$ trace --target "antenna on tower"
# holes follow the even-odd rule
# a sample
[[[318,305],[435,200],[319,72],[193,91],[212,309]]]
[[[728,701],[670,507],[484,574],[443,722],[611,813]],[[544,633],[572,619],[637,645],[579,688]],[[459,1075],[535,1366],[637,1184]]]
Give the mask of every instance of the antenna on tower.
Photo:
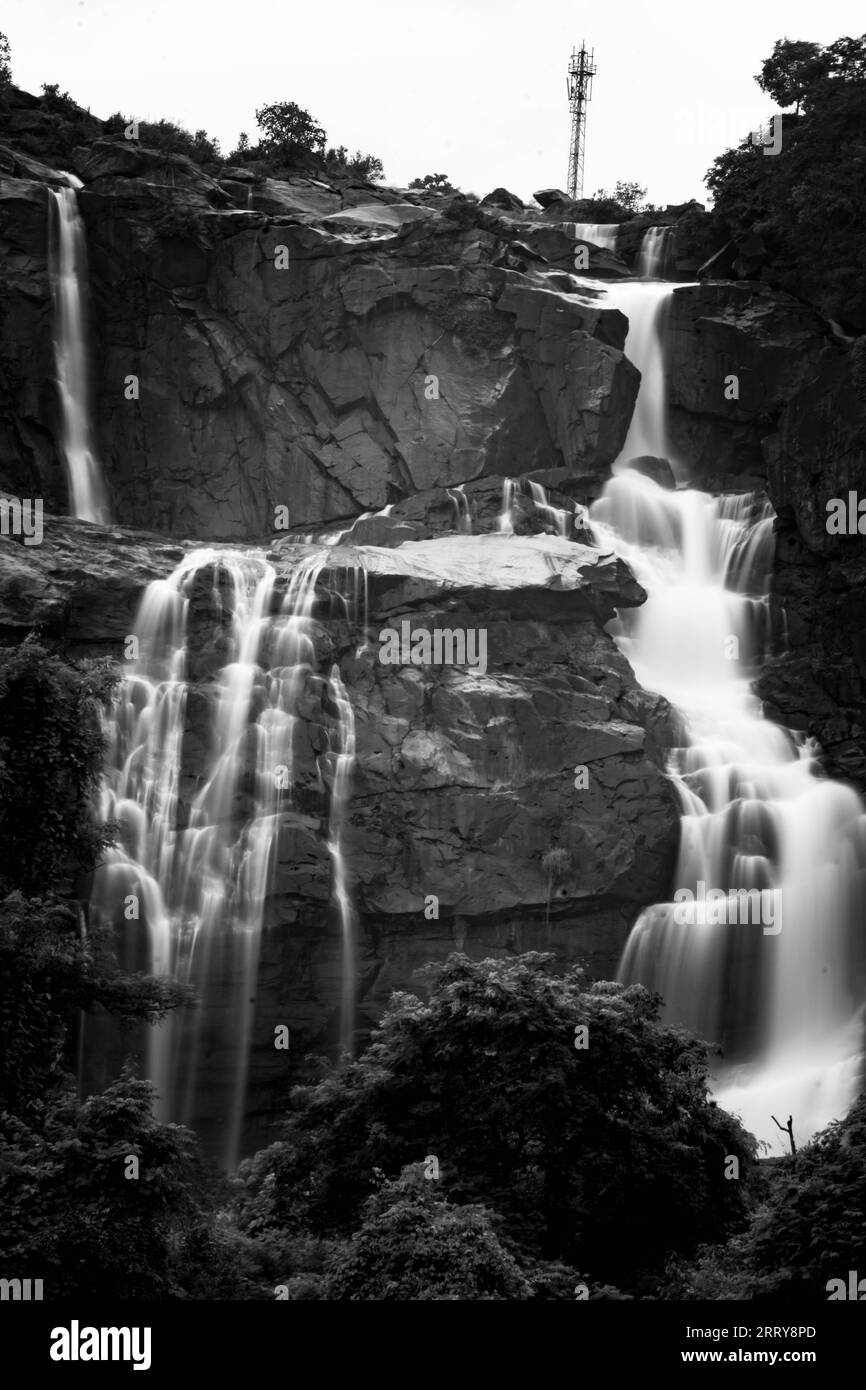
[[[584,153],[586,118],[586,106],[591,97],[592,79],[596,72],[593,50],[588,53],[582,40],[580,51],[573,50],[568,70],[567,85],[569,104],[572,120],[567,187],[569,198],[574,199],[582,197],[584,174]]]

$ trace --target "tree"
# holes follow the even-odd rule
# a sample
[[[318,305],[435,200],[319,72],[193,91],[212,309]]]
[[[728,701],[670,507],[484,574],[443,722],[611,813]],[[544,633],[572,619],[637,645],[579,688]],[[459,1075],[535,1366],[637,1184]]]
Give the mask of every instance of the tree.
[[[776,42],[771,55],[763,62],[760,74],[756,75],[755,81],[782,109],[796,103],[798,115],[801,101],[814,81],[828,71],[831,64],[828,52],[816,43],[805,41],[792,41],[785,38]]]
[[[825,315],[862,332],[866,325],[866,249],[862,234],[866,211],[866,42],[866,37],[840,39],[823,51],[823,58],[790,70],[788,87],[781,67],[768,78],[780,100],[800,101],[803,113],[783,115],[781,150],[769,159],[747,140],[717,157],[705,180],[714,197],[714,215],[720,228],[738,242],[755,234],[763,248],[763,260],[757,271],[768,283],[814,303]]]
[[[355,154],[347,163],[347,167],[350,173],[361,179],[372,182],[380,180],[384,177],[384,167],[382,161],[376,157],[369,154],[363,154],[360,150],[356,150]]]
[[[152,1117],[153,1087],[127,1074],[104,1091],[80,1104],[71,1091],[51,1101],[38,1131],[7,1115],[0,1118],[5,1160],[0,1175],[0,1243],[6,1263],[20,1278],[41,1277],[46,1281],[46,1297],[157,1298],[170,1294],[171,1231],[193,1220],[197,1159],[194,1135],[178,1126],[160,1124]]]
[[[658,1023],[659,1000],[637,985],[586,984],[577,968],[556,976],[553,957],[530,954],[514,960],[472,962],[460,954],[429,970],[430,999],[396,994],[365,1055],[336,1074],[296,1092],[285,1138],[245,1169],[240,1225],[246,1209],[256,1213],[256,1227],[340,1238],[354,1234],[364,1219],[364,1204],[381,1183],[429,1154],[438,1157],[440,1195],[458,1206],[482,1205],[502,1217],[508,1236],[526,1259],[561,1260],[603,1284],[633,1285],[656,1274],[670,1250],[693,1250],[701,1240],[722,1239],[744,1222],[744,1195],[756,1145],[736,1121],[708,1100],[705,1048],[683,1032]],[[727,1155],[740,1158],[742,1181],[725,1181]]]
[[[613,193],[614,200],[630,214],[635,214],[642,210],[642,203],[646,196],[647,190],[634,181],[628,182],[618,181],[615,185]]]
[[[323,128],[316,124],[312,116],[293,102],[282,102],[264,106],[255,111],[256,122],[263,134],[261,145],[264,152],[277,155],[289,163],[299,155],[320,152],[324,149],[326,134]]]
[[[0,33],[0,89],[10,85],[12,80],[11,67],[11,50],[8,38],[5,34]]]
[[[454,193],[458,191],[456,187],[452,185],[447,175],[443,173],[426,174],[423,178],[412,179],[408,188],[450,193]]]

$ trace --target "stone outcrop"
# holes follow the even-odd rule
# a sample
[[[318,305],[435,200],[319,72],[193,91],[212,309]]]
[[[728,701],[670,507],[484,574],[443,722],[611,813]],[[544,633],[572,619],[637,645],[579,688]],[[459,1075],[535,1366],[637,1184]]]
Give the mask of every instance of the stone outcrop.
[[[604,478],[621,444],[636,391],[637,375],[622,353],[626,321],[572,274],[573,242],[560,231],[492,206],[484,211],[453,197],[439,210],[384,189],[330,189],[315,179],[243,181],[232,171],[219,183],[188,159],[105,138],[79,153],[80,209],[87,225],[93,319],[93,394],[101,459],[117,520],[178,535],[235,541],[266,539],[273,530],[275,508],[288,505],[293,527],[315,527],[386,507],[423,490],[560,468],[564,476]],[[10,463],[1,482],[20,495],[40,494],[55,511],[63,508],[65,485],[57,458],[57,405],[52,379],[46,188],[15,166],[0,184],[0,233],[14,270],[2,290],[6,333],[30,346],[21,364],[0,379],[0,421],[6,420]]]
[[[316,652],[294,741],[296,794],[282,816],[278,860],[266,914],[254,1048],[253,1106],[262,1127],[280,1105],[305,1053],[335,1046],[340,994],[341,939],[331,895],[332,869],[318,762],[334,719],[322,679],[336,660],[354,710],[357,754],[343,847],[358,914],[357,1008],[361,1036],[378,1016],[393,989],[411,987],[413,970],[457,947],[474,956],[551,948],[565,961],[583,960],[598,976],[611,976],[636,911],[665,891],[679,835],[677,801],[662,768],[671,736],[666,702],[641,690],[603,625],[618,607],[641,603],[645,596],[624,563],[593,548],[550,536],[451,536],[387,548],[351,544],[314,548],[281,542],[270,551],[279,594],[304,558],[319,561]],[[0,638],[15,642],[31,629],[72,656],[109,655],[120,660],[145,583],[170,573],[186,549],[144,534],[48,518],[39,547],[0,538]],[[180,822],[200,786],[214,717],[214,673],[226,656],[219,633],[227,615],[214,607],[214,582],[208,568],[190,599],[189,667],[192,679],[182,762]],[[381,633],[409,619],[413,629],[485,630],[485,666],[390,665],[380,661]],[[551,887],[541,860],[552,847],[567,850],[572,868]],[[293,1030],[291,1067],[273,1053],[273,1027],[281,1021]],[[368,611],[336,603],[332,592],[356,596],[366,588]],[[226,1084],[215,1042],[213,1086]],[[438,898],[438,918],[424,917],[429,894]]]

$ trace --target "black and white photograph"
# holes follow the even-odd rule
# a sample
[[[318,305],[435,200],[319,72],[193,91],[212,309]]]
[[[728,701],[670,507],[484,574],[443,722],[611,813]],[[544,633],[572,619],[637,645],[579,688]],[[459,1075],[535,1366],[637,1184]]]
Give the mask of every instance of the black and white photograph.
[[[866,12],[852,1],[578,6],[559,0],[402,1],[6,0],[0,22],[0,1326],[33,1376],[206,1371],[196,1349],[177,1347],[181,1317],[195,1319],[221,1373],[220,1338],[258,1336],[262,1363],[333,1316],[272,1305],[439,1302],[564,1303],[563,1345],[648,1374],[700,1363],[809,1364],[832,1383],[831,1357],[862,1344],[840,1303],[866,1301],[866,31]]]

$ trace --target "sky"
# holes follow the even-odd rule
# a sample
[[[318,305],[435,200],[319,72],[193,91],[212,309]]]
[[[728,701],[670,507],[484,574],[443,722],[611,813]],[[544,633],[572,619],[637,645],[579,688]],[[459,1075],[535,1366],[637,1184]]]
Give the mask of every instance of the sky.
[[[568,0],[365,0],[328,0],[302,4],[292,0],[5,0],[0,26],[11,43],[13,81],[38,94],[43,82],[55,83],[99,117],[119,110],[143,120],[164,117],[218,137],[227,154],[243,129],[256,141],[255,108],[275,101],[296,101],[326,129],[328,142],[377,155],[384,162],[386,182],[404,186],[414,177],[442,171],[461,189],[481,196],[501,185],[527,200],[537,188],[566,186],[570,131],[566,76],[570,53],[585,39],[597,63],[587,123],[584,195],[635,179],[657,206],[709,198],[702,180],[714,157],[768,119],[775,107],[753,80],[777,38],[808,39],[822,44],[866,30],[866,13],[860,0],[732,0],[711,7],[706,0],[625,0],[582,7]]]

